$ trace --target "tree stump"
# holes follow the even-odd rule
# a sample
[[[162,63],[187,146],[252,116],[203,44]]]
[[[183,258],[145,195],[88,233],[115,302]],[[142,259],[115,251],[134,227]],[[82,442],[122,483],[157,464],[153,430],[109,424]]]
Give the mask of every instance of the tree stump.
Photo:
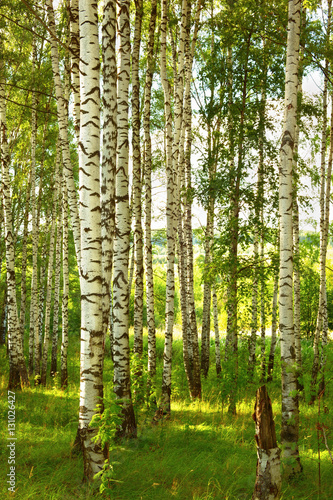
[[[277,446],[276,436],[271,403],[265,384],[257,390],[256,396],[256,400],[253,417],[256,425],[256,432],[255,437],[257,445],[257,454],[258,456],[256,474],[256,481],[252,500],[275,500],[280,498],[281,484],[280,457],[280,450]]]

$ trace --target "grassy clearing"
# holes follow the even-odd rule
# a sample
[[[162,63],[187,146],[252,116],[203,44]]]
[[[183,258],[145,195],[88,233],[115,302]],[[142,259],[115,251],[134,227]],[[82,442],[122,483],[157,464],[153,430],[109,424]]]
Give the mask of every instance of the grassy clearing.
[[[257,380],[250,386],[240,387],[240,399],[236,418],[227,414],[224,398],[226,379],[217,382],[213,367],[207,380],[203,382],[203,400],[199,403],[191,403],[188,398],[185,375],[182,366],[181,341],[176,340],[174,346],[174,396],[171,419],[156,426],[150,426],[151,416],[148,410],[137,408],[138,430],[138,439],[123,443],[121,448],[112,451],[110,460],[114,462],[115,481],[112,497],[103,497],[93,487],[82,484],[82,457],[73,455],[71,450],[76,432],[79,401],[78,392],[78,352],[72,351],[70,364],[74,379],[66,392],[59,390],[57,378],[46,389],[38,388],[27,389],[16,393],[16,499],[82,500],[93,498],[112,498],[116,500],[169,500],[173,498],[188,500],[226,499],[233,500],[250,499],[255,481],[256,453],[252,416]],[[304,472],[293,484],[284,484],[282,499],[333,499],[333,466],[324,445],[320,439],[321,461],[321,493],[319,497],[318,476],[318,446],[316,424],[318,420],[318,407],[301,402],[300,438],[299,445]],[[12,498],[7,489],[8,458],[7,437],[7,373],[3,373],[0,382],[1,403],[0,408],[2,445],[0,452],[1,465],[0,474],[1,479],[0,498]],[[320,422],[326,425],[329,444],[333,447],[330,431],[333,427],[332,386],[328,384],[325,400],[321,405]],[[268,385],[276,421],[277,437],[280,433],[280,381],[276,379]],[[105,367],[106,395],[112,390],[112,365],[107,357]],[[158,354],[161,361],[163,348],[163,339],[158,337]],[[5,349],[1,348],[1,366],[6,366]],[[161,377],[161,365],[158,367],[157,388]]]

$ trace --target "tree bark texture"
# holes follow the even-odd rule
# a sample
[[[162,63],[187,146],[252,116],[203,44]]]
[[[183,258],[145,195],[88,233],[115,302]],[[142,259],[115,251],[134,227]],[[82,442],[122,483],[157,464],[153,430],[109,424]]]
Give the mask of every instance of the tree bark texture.
[[[295,365],[295,344],[293,306],[293,244],[292,221],[293,188],[292,183],[292,170],[296,125],[298,78],[301,0],[289,0],[285,93],[285,112],[280,155],[279,196],[280,231],[280,278],[279,311],[281,339],[282,387],[282,417],[281,436],[283,455],[288,476],[299,473],[301,469],[298,447],[299,419],[297,384]]]
[[[118,66],[118,82],[117,101],[118,105],[117,124],[118,132],[117,153],[116,190],[116,228],[114,248],[113,310],[113,332],[114,392],[117,399],[122,401],[122,424],[118,431],[118,437],[136,437],[137,430],[131,395],[129,338],[128,325],[129,298],[128,281],[128,274],[131,225],[130,221],[128,164],[129,159],[128,116],[131,44],[130,43],[130,24],[129,14],[130,4],[129,0],[118,1],[118,45],[119,49]]]
[[[256,432],[255,437],[257,445],[257,454],[258,458],[257,463],[256,481],[252,500],[275,500],[280,497],[281,485],[280,456],[280,450],[277,445],[271,402],[267,392],[265,384],[257,390],[256,396],[256,400],[253,417],[256,425]]]
[[[20,334],[20,329],[17,305],[16,290],[15,265],[15,251],[13,233],[12,210],[12,204],[10,188],[9,163],[10,160],[7,139],[6,107],[5,92],[5,81],[3,75],[4,62],[0,59],[0,147],[1,151],[0,158],[1,163],[2,199],[4,214],[5,244],[6,250],[7,301],[8,321],[8,341],[9,361],[10,367],[8,388],[11,390],[21,388],[29,385],[28,373],[24,359],[22,337]]]
[[[92,441],[97,431],[89,425],[94,414],[103,411],[103,373],[104,343],[102,319],[102,266],[100,176],[100,58],[98,33],[98,16],[97,3],[93,0],[82,0],[79,4],[80,46],[80,95],[81,107],[79,153],[79,172],[81,255],[80,268],[81,302],[81,343],[80,366],[80,400],[79,421],[80,435],[83,452],[84,474],[85,479],[91,481],[104,465],[104,455],[99,441]]]

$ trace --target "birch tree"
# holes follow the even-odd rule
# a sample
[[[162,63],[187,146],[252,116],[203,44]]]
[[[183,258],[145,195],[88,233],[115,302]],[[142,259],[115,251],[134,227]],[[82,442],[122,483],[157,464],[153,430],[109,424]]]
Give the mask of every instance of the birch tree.
[[[28,373],[24,359],[22,337],[20,334],[20,329],[17,305],[16,290],[15,257],[13,231],[12,208],[10,185],[9,164],[10,160],[7,139],[6,105],[5,96],[5,79],[4,75],[5,67],[4,61],[0,58],[0,138],[1,156],[0,154],[2,183],[1,188],[4,213],[4,226],[6,253],[7,298],[8,324],[8,346],[10,370],[9,375],[9,383],[8,388],[11,390],[20,388],[29,385]],[[0,39],[1,58],[2,56],[2,40]]]
[[[129,308],[128,275],[130,239],[129,181],[128,171],[129,153],[128,118],[130,67],[130,56],[131,52],[130,39],[130,21],[129,14],[130,4],[129,0],[122,0],[117,3],[118,7],[117,22],[119,48],[118,52],[117,125],[118,134],[117,147],[116,196],[116,229],[114,247],[113,311],[113,332],[114,392],[122,407],[122,424],[118,431],[118,436],[135,437],[137,431],[135,417],[131,398],[128,317]]]
[[[143,127],[144,129],[144,173],[145,195],[145,232],[144,236],[145,254],[146,282],[147,325],[148,329],[148,393],[150,389],[151,382],[156,372],[156,339],[154,309],[154,290],[153,273],[152,250],[151,224],[152,216],[152,149],[150,129],[151,101],[151,94],[153,78],[156,62],[154,56],[154,40],[157,11],[157,0],[153,0],[151,6],[151,13],[149,27],[149,35],[146,49],[147,55],[146,77],[144,93]]]
[[[299,417],[296,374],[295,369],[295,345],[293,307],[293,244],[292,221],[293,190],[292,183],[292,170],[296,125],[298,76],[300,27],[301,0],[289,0],[288,9],[288,23],[284,115],[284,121],[280,154],[279,197],[280,231],[280,277],[279,314],[281,338],[282,392],[282,414],[281,439],[283,451],[282,455],[288,469],[288,476],[299,473],[301,469],[298,447]]]
[[[170,91],[170,83],[167,74],[166,54],[167,38],[167,11],[168,5],[167,0],[162,0],[161,5],[161,41],[160,68],[162,84],[164,96],[164,107],[166,130],[166,163],[167,185],[167,202],[166,209],[167,231],[167,271],[166,294],[165,325],[165,339],[163,359],[163,369],[162,392],[158,415],[170,414],[171,382],[172,342],[174,319],[174,297],[175,291],[174,272],[175,250],[175,221],[174,216],[175,210],[174,206],[175,202],[175,176],[173,168],[173,157],[172,153],[173,149],[172,122]]]
[[[144,272],[143,267],[143,241],[141,200],[142,182],[140,139],[140,94],[139,63],[142,21],[143,15],[143,0],[135,0],[136,9],[134,35],[132,55],[132,139],[133,161],[133,208],[135,224],[134,235],[135,261],[135,284],[134,307],[134,352],[141,358],[143,351],[143,276]]]
[[[116,53],[116,4],[112,1],[105,1],[103,9],[102,36],[103,74],[103,139],[102,172],[101,198],[102,208],[102,242],[103,296],[103,319],[104,339],[106,334],[110,316],[110,305],[111,283],[113,251],[113,245],[115,226],[115,186],[116,164],[117,136],[117,76]]]
[[[100,167],[100,66],[98,32],[98,19],[97,4],[92,0],[83,0],[80,4],[79,18],[80,28],[80,97],[81,107],[79,157],[79,177],[81,237],[81,269],[80,274],[81,296],[81,348],[80,371],[80,401],[79,422],[80,436],[83,450],[84,474],[86,479],[91,480],[96,473],[100,471],[104,463],[104,456],[100,443],[92,440],[96,433],[96,429],[88,427],[92,417],[97,411],[102,410],[103,400],[103,371],[104,341],[102,319],[102,259],[101,236]]]

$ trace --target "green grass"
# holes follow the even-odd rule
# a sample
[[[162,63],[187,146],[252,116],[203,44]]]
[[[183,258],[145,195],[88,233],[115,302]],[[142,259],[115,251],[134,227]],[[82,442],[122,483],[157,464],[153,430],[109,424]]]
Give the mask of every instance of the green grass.
[[[51,382],[46,389],[32,387],[16,393],[16,499],[83,500],[93,498],[112,498],[116,500],[168,500],[172,499],[193,500],[226,499],[238,500],[251,498],[255,480],[256,450],[252,417],[257,381],[240,387],[240,398],[237,407],[237,417],[232,417],[227,412],[227,403],[224,398],[226,380],[217,381],[213,361],[208,379],[203,382],[203,400],[194,404],[189,401],[185,375],[182,366],[181,341],[176,340],[174,345],[173,376],[174,395],[171,419],[154,426],[151,425],[151,415],[146,409],[136,408],[138,424],[138,439],[125,442],[111,453],[110,460],[116,462],[114,466],[115,481],[112,496],[101,496],[93,486],[82,483],[83,466],[82,457],[72,454],[72,447],[76,433],[79,401],[78,390],[78,351],[72,350],[69,364],[74,380],[66,391],[59,390],[57,380]],[[321,459],[321,496],[318,487],[318,446],[316,424],[318,420],[318,405],[310,406],[301,401],[300,433],[299,446],[304,473],[292,483],[283,485],[282,500],[333,499],[333,466],[324,445],[320,439]],[[0,499],[13,498],[7,489],[8,458],[7,437],[7,374],[5,370],[0,380],[1,403],[0,408],[2,445],[0,451],[1,469]],[[332,387],[329,383],[321,409],[320,422],[326,425],[329,445],[333,448],[332,432],[333,422]],[[279,440],[281,413],[279,366],[277,362],[276,379],[267,386],[273,403],[277,435]],[[105,368],[106,396],[112,391],[112,368],[110,359],[106,359]],[[158,337],[159,362],[157,380],[157,390],[160,386],[163,339]],[[6,351],[1,347],[0,356],[1,366],[6,366]],[[240,364],[245,366],[246,352],[240,345]],[[322,411],[325,404],[328,412]]]

